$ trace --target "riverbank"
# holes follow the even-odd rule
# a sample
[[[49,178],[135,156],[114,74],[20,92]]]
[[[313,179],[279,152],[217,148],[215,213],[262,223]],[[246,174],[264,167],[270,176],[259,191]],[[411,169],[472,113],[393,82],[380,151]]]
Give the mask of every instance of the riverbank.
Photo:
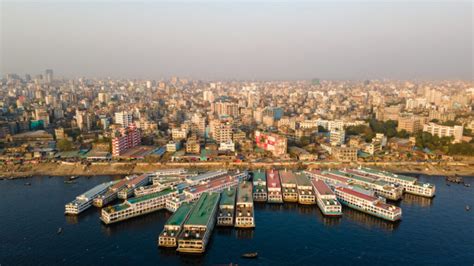
[[[54,162],[34,164],[14,165],[4,165],[0,166],[0,178],[7,179],[25,178],[35,176],[69,176],[73,175],[82,176],[119,175],[140,174],[166,168],[189,168],[198,170],[209,170],[221,168],[236,169],[262,169],[275,168],[279,169],[283,168],[290,169],[332,169],[350,167],[356,167],[360,165],[377,168],[393,172],[402,173],[409,173],[446,176],[455,174],[473,176],[474,174],[474,162],[446,162],[442,163],[410,162],[359,163],[323,162],[262,162],[258,163],[210,162],[184,163],[142,163],[132,162],[94,163],[87,165],[79,163]]]

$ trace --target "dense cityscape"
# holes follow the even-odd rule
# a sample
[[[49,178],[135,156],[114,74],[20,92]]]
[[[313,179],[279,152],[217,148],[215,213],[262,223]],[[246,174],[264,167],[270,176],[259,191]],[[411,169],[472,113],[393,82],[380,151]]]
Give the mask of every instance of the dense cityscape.
[[[441,160],[445,161],[464,160],[474,153],[473,142],[474,114],[472,110],[474,95],[473,81],[383,81],[379,80],[353,81],[330,81],[315,79],[308,81],[222,81],[210,82],[173,77],[165,80],[64,79],[55,77],[52,69],[37,76],[8,74],[2,80],[0,120],[1,158],[4,169],[19,169],[23,165],[45,162],[81,162],[85,165],[99,161],[141,161],[150,163],[167,162],[289,162],[294,161],[373,162]]]
[[[474,265],[473,209],[474,195],[474,85],[472,37],[473,0],[395,1],[245,0],[153,1],[68,0],[0,1],[0,265],[328,265]]]

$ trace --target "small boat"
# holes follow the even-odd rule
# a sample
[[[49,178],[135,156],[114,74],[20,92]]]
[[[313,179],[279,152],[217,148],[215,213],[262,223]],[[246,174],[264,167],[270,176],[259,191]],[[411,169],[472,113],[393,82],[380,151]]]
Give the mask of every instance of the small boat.
[[[27,186],[31,186],[31,183],[28,182],[23,185]]]
[[[250,252],[252,253],[247,253],[241,254],[243,255],[240,257],[245,258],[251,259],[256,258],[258,257],[258,253],[256,252]]]
[[[69,180],[72,180],[77,179],[77,176],[71,176],[70,175]]]
[[[58,235],[62,233],[63,231],[62,227],[59,227],[57,233]]]
[[[468,205],[466,205],[465,209],[466,211],[470,211],[470,206]]]
[[[466,187],[470,187],[471,185],[467,183],[465,183],[464,186]]]

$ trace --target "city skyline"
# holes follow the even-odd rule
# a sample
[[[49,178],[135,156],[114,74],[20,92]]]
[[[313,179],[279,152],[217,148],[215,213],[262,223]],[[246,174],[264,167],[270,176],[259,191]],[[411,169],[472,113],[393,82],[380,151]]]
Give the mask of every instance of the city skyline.
[[[300,2],[296,4],[270,2],[225,4],[214,2],[198,3],[122,3],[112,6],[105,2],[98,3],[84,2],[65,3],[45,2],[41,3],[3,2],[2,7],[2,37],[0,73],[36,74],[47,69],[54,69],[56,77],[98,77],[156,79],[178,76],[208,80],[292,80],[317,78],[333,80],[396,79],[472,79],[472,4],[468,2],[444,3],[356,3]]]

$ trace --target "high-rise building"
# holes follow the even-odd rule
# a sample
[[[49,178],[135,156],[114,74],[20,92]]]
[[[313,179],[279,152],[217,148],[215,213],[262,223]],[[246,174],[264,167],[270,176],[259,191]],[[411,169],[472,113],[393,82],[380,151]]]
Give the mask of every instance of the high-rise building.
[[[108,103],[110,99],[109,95],[108,94],[104,92],[100,92],[99,94],[98,92],[98,99],[99,103]]]
[[[435,123],[428,123],[423,126],[423,131],[439,137],[452,137],[454,138],[454,142],[461,142],[463,134],[463,126],[447,126],[439,125]]]
[[[49,84],[53,82],[53,70],[51,69],[47,69],[45,72],[45,82]]]
[[[281,156],[287,153],[287,141],[286,137],[277,134],[271,133],[267,133],[261,132],[257,130],[256,132],[255,130],[255,141],[257,146],[262,149],[269,151],[274,155],[272,156]]]
[[[213,104],[213,109],[216,114],[220,117],[222,116],[226,116],[237,117],[239,112],[238,106],[236,103],[225,101],[218,101],[214,103]]]
[[[115,131],[115,136],[112,140],[112,156],[120,156],[129,149],[137,146],[141,144],[141,135],[140,131],[136,128],[134,124],[130,124],[128,127],[124,128],[124,127],[120,128],[116,133]]]
[[[417,116],[412,115],[410,116],[399,117],[397,130],[399,131],[404,130],[409,133],[414,133],[423,129],[423,127],[424,119]]]
[[[345,131],[343,130],[339,130],[335,129],[335,130],[330,131],[330,141],[331,145],[341,145],[345,143]]]
[[[47,108],[36,108],[35,111],[35,116],[36,120],[42,120],[45,128],[49,126],[50,122],[50,119],[49,114],[46,109]]]
[[[126,111],[121,111],[123,112],[116,112],[115,115],[115,123],[120,125],[125,128],[132,124],[133,120],[133,114]]]
[[[220,144],[220,143],[232,141],[233,128],[232,123],[230,120],[226,119],[215,119],[210,122],[210,132],[211,136],[216,142]]]

